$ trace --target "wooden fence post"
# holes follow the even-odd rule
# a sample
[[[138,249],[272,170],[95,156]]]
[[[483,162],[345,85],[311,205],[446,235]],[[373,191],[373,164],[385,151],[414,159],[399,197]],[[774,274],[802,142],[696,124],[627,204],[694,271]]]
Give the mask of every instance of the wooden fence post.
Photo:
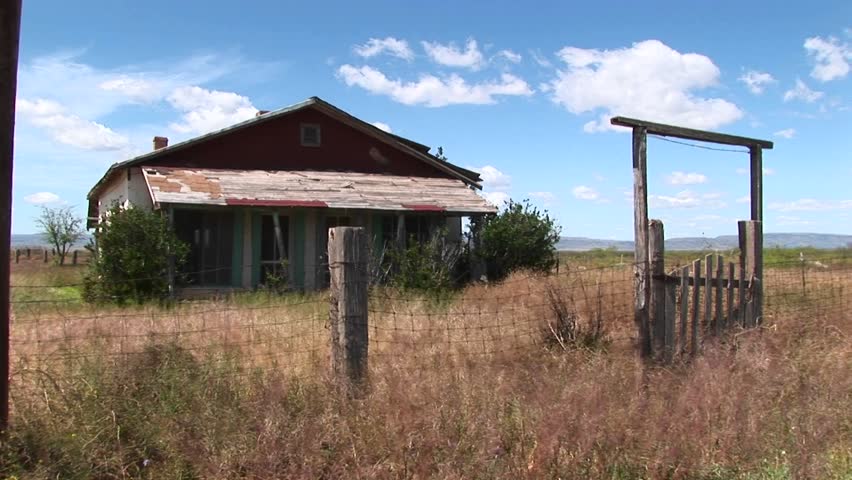
[[[752,220],[753,221],[740,221],[738,226],[740,235],[739,239],[741,251],[741,267],[744,271],[746,279],[751,287],[751,294],[746,306],[744,323],[744,327],[752,327],[762,323],[763,286],[763,262],[762,249],[763,239],[761,222]]]
[[[47,263],[48,261],[48,252],[47,248],[44,248],[43,251],[43,263]]]
[[[352,393],[360,395],[366,386],[368,369],[368,267],[368,237],[363,227],[337,227],[329,230],[328,237],[328,252],[330,275],[330,318],[332,350],[332,366],[334,375],[343,380],[347,381]]]
[[[664,278],[665,274],[664,229],[663,223],[658,220],[650,220],[649,225],[649,239],[648,246],[650,266],[650,315],[651,323],[650,330],[652,338],[652,355],[662,354],[666,345],[666,287]]]
[[[26,256],[28,260],[31,259],[31,250],[28,246],[28,248],[26,248]]]
[[[652,345],[651,320],[649,308],[650,298],[650,283],[648,239],[649,234],[647,184],[647,127],[634,127],[632,134],[632,147],[634,187],[634,227],[635,249],[634,270],[635,274],[634,285],[634,320],[639,330],[641,354],[647,358],[652,354]]]
[[[15,254],[15,263],[18,264],[20,260],[21,252],[19,249],[16,249]]]
[[[78,251],[76,250],[74,250],[72,254],[72,263],[73,265],[77,265],[78,261]]]

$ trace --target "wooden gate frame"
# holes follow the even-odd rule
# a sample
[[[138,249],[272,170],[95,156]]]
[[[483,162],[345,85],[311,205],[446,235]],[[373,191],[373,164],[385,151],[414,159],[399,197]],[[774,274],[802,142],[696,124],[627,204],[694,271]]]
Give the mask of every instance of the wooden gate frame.
[[[642,355],[647,357],[652,355],[651,319],[649,305],[650,301],[649,228],[647,180],[647,134],[718,144],[747,147],[750,155],[750,193],[751,219],[755,224],[755,236],[749,241],[756,245],[752,268],[755,278],[755,311],[756,319],[762,317],[762,291],[763,261],[762,248],[763,192],[762,153],[763,149],[773,149],[774,143],[769,141],[662,124],[619,116],[611,118],[611,124],[632,128],[632,148],[634,188],[635,295],[634,300],[634,318],[640,333],[640,348]],[[741,247],[745,240],[740,226],[740,239]]]

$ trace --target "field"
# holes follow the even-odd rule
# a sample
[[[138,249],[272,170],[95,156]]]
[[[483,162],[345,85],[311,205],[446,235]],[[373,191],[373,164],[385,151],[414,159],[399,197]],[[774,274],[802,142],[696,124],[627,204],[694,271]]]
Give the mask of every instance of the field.
[[[12,478],[480,478],[852,479],[852,316],[849,302],[852,274],[849,251],[809,252],[802,263],[797,252],[767,252],[766,319],[761,329],[731,331],[721,338],[708,337],[695,359],[664,367],[645,364],[636,356],[630,257],[607,251],[564,255],[557,275],[517,274],[499,285],[478,285],[439,298],[376,288],[370,298],[370,383],[364,396],[350,397],[329,373],[328,300],[323,294],[269,295],[261,292],[214,300],[95,309],[79,302],[80,267],[55,267],[32,261],[13,266],[12,385],[12,427],[0,453],[0,474]],[[553,335],[558,307],[577,325],[570,335]],[[673,266],[697,258],[697,253],[668,257]]]

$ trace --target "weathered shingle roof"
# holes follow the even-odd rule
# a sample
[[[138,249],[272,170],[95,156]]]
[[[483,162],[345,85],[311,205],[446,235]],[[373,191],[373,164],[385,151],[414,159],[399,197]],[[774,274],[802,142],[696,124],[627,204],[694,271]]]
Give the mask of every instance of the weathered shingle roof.
[[[255,206],[336,208],[399,211],[437,211],[462,214],[494,213],[497,209],[489,204],[460,179],[414,177],[350,172],[195,169],[164,167],[141,167],[155,204],[181,204],[223,206],[236,205]]]

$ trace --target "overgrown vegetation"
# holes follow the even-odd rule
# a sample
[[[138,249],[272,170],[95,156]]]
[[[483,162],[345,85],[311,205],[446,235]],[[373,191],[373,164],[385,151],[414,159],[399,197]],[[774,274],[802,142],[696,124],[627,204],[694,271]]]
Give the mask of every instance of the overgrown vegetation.
[[[136,208],[124,208],[115,204],[106,214],[107,219],[96,234],[97,250],[89,264],[89,270],[84,279],[83,298],[90,302],[111,302],[123,303],[131,301],[140,302],[152,299],[164,299],[168,291],[170,255],[174,257],[176,271],[184,261],[188,252],[188,246],[179,240],[173,230],[169,227],[167,219],[157,212]]]
[[[428,242],[421,244],[411,241],[405,249],[390,248],[385,252],[387,265],[388,284],[403,291],[410,290],[416,290],[435,293],[444,293],[458,285],[458,266],[463,254],[461,246],[457,243],[448,240],[445,230],[438,230],[431,237]]]
[[[36,220],[36,224],[39,228],[41,234],[46,242],[50,244],[56,252],[59,264],[64,265],[66,257],[71,247],[84,236],[83,219],[76,216],[73,211],[73,207],[43,207],[40,215]]]
[[[648,368],[638,361],[632,345],[632,269],[624,267],[618,280],[571,265],[570,274],[548,279],[517,272],[501,284],[468,286],[448,305],[435,306],[417,296],[381,296],[371,317],[371,389],[364,399],[349,401],[327,377],[328,332],[324,329],[325,298],[264,298],[242,305],[240,298],[164,309],[154,304],[130,307],[100,306],[95,314],[61,305],[42,310],[16,305],[13,327],[12,427],[0,448],[0,478],[37,479],[70,478],[430,478],[459,479],[548,478],[714,480],[849,479],[852,471],[851,318],[847,302],[830,302],[824,291],[802,303],[772,309],[763,328],[707,342],[696,361],[667,368]],[[606,348],[542,348],[541,332],[559,318],[547,294],[548,288],[582,328],[594,329],[594,312],[601,312]],[[766,285],[770,304],[799,288],[797,276],[770,276],[769,280],[791,283]],[[815,269],[814,275],[849,287],[850,278]],[[42,284],[50,273],[40,271],[32,281],[13,271],[16,284]],[[531,336],[523,349],[511,343]],[[317,350],[315,358],[298,352]]]
[[[545,272],[550,270],[556,265],[557,257],[556,245],[559,239],[560,229],[546,211],[541,211],[526,201],[519,203],[510,200],[502,211],[495,215],[487,216],[471,223],[472,242],[475,246],[473,254],[485,261],[489,280],[500,281],[512,272],[522,270]]]

